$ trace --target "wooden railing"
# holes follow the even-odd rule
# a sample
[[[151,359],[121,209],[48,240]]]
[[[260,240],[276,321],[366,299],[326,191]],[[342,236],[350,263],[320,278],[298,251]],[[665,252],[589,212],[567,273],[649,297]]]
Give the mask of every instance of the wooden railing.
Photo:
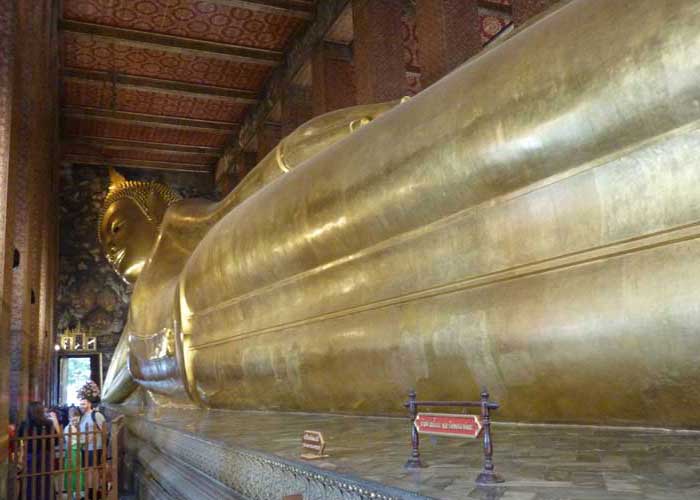
[[[14,474],[14,488],[13,499],[28,500],[84,499],[89,500],[118,500],[118,485],[119,437],[122,427],[122,422],[120,418],[114,420],[109,426],[105,424],[102,429],[89,432],[70,432],[62,434],[31,434],[14,438],[14,453],[11,457],[11,463]]]

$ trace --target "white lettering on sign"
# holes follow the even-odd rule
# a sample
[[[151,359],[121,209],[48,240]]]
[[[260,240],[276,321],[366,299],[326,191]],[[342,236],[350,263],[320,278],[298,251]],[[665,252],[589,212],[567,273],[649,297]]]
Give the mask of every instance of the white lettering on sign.
[[[421,427],[438,428],[456,430],[467,430],[471,431],[476,427],[471,424],[448,423],[442,422],[435,422],[429,421],[427,422],[421,422]]]
[[[479,435],[482,429],[481,419],[475,415],[450,414],[420,413],[416,416],[415,423],[415,427],[419,433],[447,436],[475,438]]]
[[[318,442],[322,441],[319,435],[314,434],[306,432],[304,433],[303,440],[305,441]]]

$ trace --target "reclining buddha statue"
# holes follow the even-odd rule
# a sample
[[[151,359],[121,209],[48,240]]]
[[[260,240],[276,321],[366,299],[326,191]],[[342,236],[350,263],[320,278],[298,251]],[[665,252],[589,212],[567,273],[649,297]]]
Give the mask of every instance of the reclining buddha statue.
[[[474,399],[484,384],[503,407],[498,416],[513,420],[699,427],[700,383],[700,239],[700,4],[696,0],[638,1],[572,0],[485,51],[406,102],[354,107],[317,117],[286,138],[220,203],[179,199],[164,185],[130,182],[115,174],[99,225],[101,243],[116,270],[134,286],[127,324],[109,372],[105,396],[113,404],[122,401],[138,386],[167,398],[215,408],[337,412],[377,415],[398,414],[410,388],[426,399]]]

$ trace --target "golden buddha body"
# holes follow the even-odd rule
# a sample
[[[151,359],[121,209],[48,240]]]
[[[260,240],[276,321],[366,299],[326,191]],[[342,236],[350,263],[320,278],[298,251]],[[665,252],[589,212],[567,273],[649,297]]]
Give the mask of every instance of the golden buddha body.
[[[474,398],[483,384],[503,406],[499,416],[517,420],[698,427],[700,396],[700,307],[696,298],[700,271],[700,130],[700,4],[694,0],[611,2],[607,0],[574,0],[481,55],[404,104],[343,110],[315,119],[285,140],[223,202],[179,201],[145,185],[133,200],[125,190],[105,211],[100,224],[101,240],[120,273],[136,283],[126,329],[109,373],[106,399],[119,403],[139,384],[156,393],[213,407],[398,414],[410,387],[425,399]],[[114,179],[114,192],[124,189],[124,179]]]

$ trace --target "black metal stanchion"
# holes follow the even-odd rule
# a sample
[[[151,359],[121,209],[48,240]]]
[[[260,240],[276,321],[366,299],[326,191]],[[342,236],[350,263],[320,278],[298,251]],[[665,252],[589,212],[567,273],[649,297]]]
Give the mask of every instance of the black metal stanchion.
[[[411,425],[411,439],[412,447],[411,456],[405,464],[405,468],[412,469],[425,467],[420,458],[419,445],[419,433],[424,433],[445,436],[477,438],[480,432],[483,440],[484,463],[483,468],[476,480],[476,484],[480,486],[487,486],[504,482],[504,479],[495,473],[493,459],[493,445],[490,427],[490,412],[499,408],[499,403],[489,401],[489,394],[486,388],[482,388],[480,401],[418,401],[415,390],[410,390],[408,401],[403,405],[408,408]],[[455,415],[428,413],[418,413],[418,407],[472,407],[481,409],[480,419],[473,415]],[[420,419],[420,431],[415,423]],[[446,422],[445,418],[453,419]],[[469,432],[465,434],[465,430]]]
[[[416,394],[415,390],[411,389],[409,393],[409,400],[405,405],[409,410],[411,426],[411,437],[412,447],[411,456],[405,464],[405,468],[412,469],[424,467],[420,460],[419,443],[419,435],[415,425],[415,420],[417,415]]]
[[[485,387],[481,393],[481,411],[483,430],[482,429],[484,456],[484,463],[482,471],[476,479],[477,485],[488,485],[505,482],[504,480],[494,472],[493,455],[493,447],[490,428],[490,408],[493,404],[489,402],[489,394]]]

